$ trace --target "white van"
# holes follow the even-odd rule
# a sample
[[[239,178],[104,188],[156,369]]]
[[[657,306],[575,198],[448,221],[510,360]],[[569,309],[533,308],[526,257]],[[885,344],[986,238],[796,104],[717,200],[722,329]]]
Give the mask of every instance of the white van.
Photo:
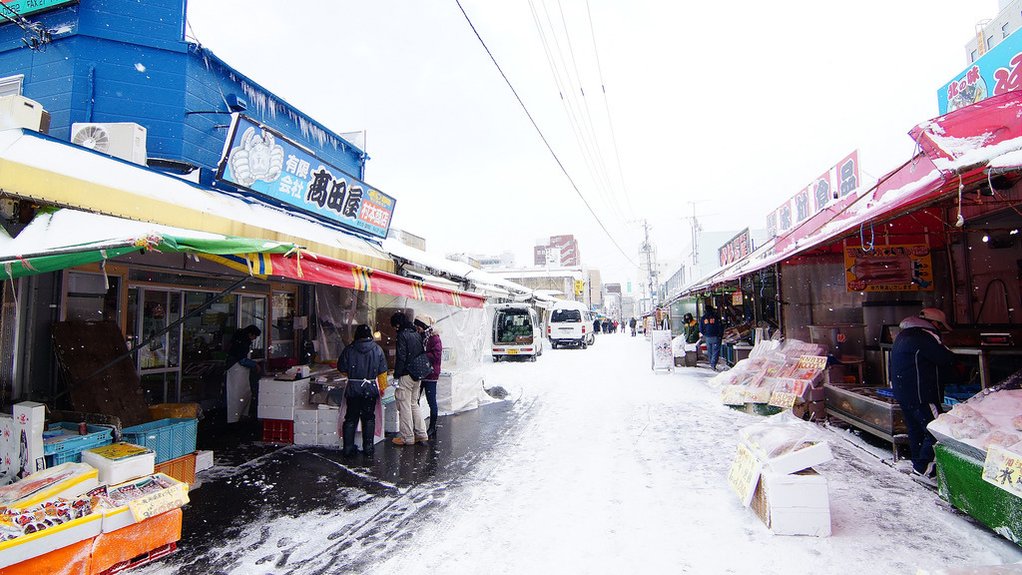
[[[551,343],[551,347],[555,349],[562,346],[571,346],[586,349],[593,341],[593,334],[592,317],[589,310],[583,303],[572,301],[557,301],[551,309],[547,329],[547,336]]]
[[[515,303],[508,303],[495,305],[492,334],[493,343],[492,348],[493,361],[497,362],[504,358],[519,356],[528,357],[529,361],[535,361],[538,356],[542,355],[543,349],[542,333],[535,310],[527,304]]]

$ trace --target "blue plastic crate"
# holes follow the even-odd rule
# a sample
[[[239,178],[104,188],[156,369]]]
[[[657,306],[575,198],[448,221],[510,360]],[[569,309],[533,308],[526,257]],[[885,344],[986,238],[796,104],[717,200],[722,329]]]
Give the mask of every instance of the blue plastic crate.
[[[113,436],[112,429],[105,426],[87,425],[85,435],[79,434],[79,423],[59,422],[50,425],[44,433],[44,451],[47,467],[53,466],[68,462],[81,462],[81,453],[86,450],[111,444]]]
[[[197,419],[190,418],[186,419],[163,419],[122,429],[122,441],[145,447],[154,451],[156,455],[155,460],[157,464],[184,456],[196,450]]]

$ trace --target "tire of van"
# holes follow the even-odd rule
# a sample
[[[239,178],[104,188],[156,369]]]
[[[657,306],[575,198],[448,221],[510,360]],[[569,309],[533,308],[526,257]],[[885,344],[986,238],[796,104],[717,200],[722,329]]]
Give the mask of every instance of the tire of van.
[[[556,349],[558,348],[558,344],[556,341],[552,341],[551,344],[552,349]]]
[[[494,363],[498,363],[500,360],[500,356],[496,355],[493,356],[493,361]]]

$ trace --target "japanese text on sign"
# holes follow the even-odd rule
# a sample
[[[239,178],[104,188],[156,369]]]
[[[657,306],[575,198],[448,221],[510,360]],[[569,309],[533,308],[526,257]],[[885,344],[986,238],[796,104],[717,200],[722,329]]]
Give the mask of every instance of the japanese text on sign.
[[[245,188],[278,202],[353,230],[385,239],[393,216],[396,200],[324,161],[280,134],[242,115],[235,115],[225,154],[221,161],[218,175],[220,179]]]
[[[839,199],[855,191],[861,183],[857,150],[852,152],[805,188],[800,190],[767,216],[768,237],[772,237],[784,234],[799,224],[807,220]]]
[[[746,446],[740,443],[737,448],[737,453],[728,474],[728,482],[733,491],[738,495],[744,506],[748,507],[751,503],[762,469],[762,464]]]
[[[985,481],[1017,496],[1022,498],[1022,456],[996,445],[991,445],[988,449],[982,476]]]
[[[181,483],[168,488],[144,496],[129,502],[129,508],[136,522],[140,522],[170,510],[181,507],[189,502],[187,484]]]

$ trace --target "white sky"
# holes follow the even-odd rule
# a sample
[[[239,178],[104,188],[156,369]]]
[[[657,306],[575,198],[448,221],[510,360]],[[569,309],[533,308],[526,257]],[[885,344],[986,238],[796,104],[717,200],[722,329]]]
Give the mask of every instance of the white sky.
[[[557,43],[584,92],[595,141],[602,153],[610,186],[597,186],[569,122],[527,0],[504,2],[461,0],[464,7],[576,183],[629,257],[637,263],[643,217],[651,223],[664,278],[674,272],[689,243],[692,201],[706,231],[765,227],[765,215],[855,148],[859,150],[864,181],[872,181],[911,157],[914,146],[906,131],[937,114],[937,90],[967,65],[965,48],[978,21],[997,15],[995,0],[865,0],[839,3],[793,0],[780,4],[747,0],[695,3],[687,2],[590,0],[592,23],[625,183],[621,186],[584,0],[531,0],[546,29],[548,12],[558,32]],[[430,251],[515,252],[519,265],[531,265],[534,240],[552,235],[575,234],[585,264],[602,269],[604,282],[635,280],[639,276],[596,223],[557,166],[452,0],[355,2],[311,0],[286,5],[266,0],[190,0],[188,12],[192,35],[228,63],[336,132],[368,131],[366,181],[399,199],[393,225],[426,237]],[[560,9],[571,41],[567,47]]]

